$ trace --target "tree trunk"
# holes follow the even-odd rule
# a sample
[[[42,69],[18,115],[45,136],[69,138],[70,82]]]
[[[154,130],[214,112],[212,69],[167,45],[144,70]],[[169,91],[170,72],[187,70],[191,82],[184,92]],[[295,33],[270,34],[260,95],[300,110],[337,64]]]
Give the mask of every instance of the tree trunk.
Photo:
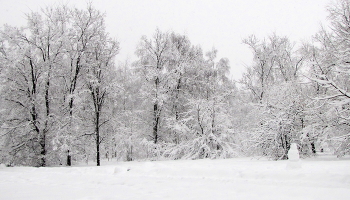
[[[179,97],[181,85],[181,77],[180,77],[177,82],[176,90],[175,93],[175,97],[174,106],[175,116],[176,124],[178,124],[179,120],[179,105],[178,107],[179,101]],[[174,140],[176,144],[179,144],[180,142],[180,140],[178,132],[175,129],[174,131],[174,136],[175,136]],[[182,76],[181,73],[180,76]]]
[[[71,166],[71,157],[69,149],[67,152],[67,166]]]
[[[313,154],[317,153],[316,152],[315,143],[313,142],[311,142],[311,149]]]
[[[97,111],[96,114],[95,130],[96,134],[96,156],[97,166],[100,166],[100,141],[99,126],[99,111]]]
[[[32,102],[31,111],[31,118],[34,128],[35,131],[38,138],[38,142],[40,147],[40,155],[38,161],[39,166],[44,167],[46,164],[45,156],[46,152],[45,147],[45,133],[40,131],[39,127],[38,126],[38,114],[34,100],[37,94],[37,89],[38,85],[35,69],[32,59],[29,59],[29,63],[31,68],[31,80],[32,84],[31,93]]]
[[[45,90],[45,101],[46,113],[46,117],[45,121],[44,128],[40,137],[40,142],[41,152],[41,166],[46,166],[46,136],[49,129],[49,125],[50,111],[50,98],[49,93],[50,87],[51,71],[52,67],[51,64],[49,64],[48,73],[46,81]]]
[[[39,142],[41,150],[40,151],[41,158],[40,159],[40,165],[41,167],[45,167],[46,165],[46,156],[45,158],[46,154],[46,134],[43,130],[43,132],[40,137],[40,141]]]
[[[70,83],[69,93],[70,97],[69,102],[69,111],[70,129],[72,126],[73,113],[74,101],[74,93],[76,88],[79,72],[80,74],[80,55],[79,55],[75,63],[75,65],[72,63],[71,64],[71,72],[73,76]],[[68,134],[69,136],[68,143],[70,143],[72,133],[69,130]],[[68,155],[67,154],[67,161],[71,159],[70,155]],[[67,162],[67,166],[71,166],[71,162]],[[70,146],[72,145],[68,144],[68,151],[70,150]],[[73,68],[74,65],[75,67],[75,71]],[[68,157],[69,156],[69,159]]]
[[[159,118],[158,95],[159,80],[158,76],[155,81],[155,89],[156,87],[155,95],[155,99],[156,99],[154,104],[153,113],[154,117],[153,128],[153,140],[155,145],[158,141],[158,132]]]
[[[158,105],[156,102],[154,105],[154,111],[153,109],[154,114],[154,118],[153,131],[153,140],[155,144],[158,142],[158,126],[159,122],[158,109]]]

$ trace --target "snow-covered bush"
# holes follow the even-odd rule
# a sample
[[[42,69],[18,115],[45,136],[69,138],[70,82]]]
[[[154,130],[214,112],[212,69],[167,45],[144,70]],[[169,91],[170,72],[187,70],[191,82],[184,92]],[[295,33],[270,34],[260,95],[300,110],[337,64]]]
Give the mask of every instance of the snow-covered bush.
[[[163,155],[167,158],[174,159],[196,159],[209,158],[213,159],[218,158],[226,158],[237,157],[238,153],[232,137],[227,134],[224,134],[217,136],[211,133],[210,134],[198,137],[191,140],[184,141],[177,145],[173,144],[168,146]]]
[[[287,154],[290,147],[291,139],[292,137],[290,131],[288,131],[289,127],[287,121],[281,120],[275,119],[277,120],[270,120],[261,125],[262,126],[250,134],[250,139],[248,140],[249,148],[247,152],[251,155],[266,156],[274,160],[287,159]]]

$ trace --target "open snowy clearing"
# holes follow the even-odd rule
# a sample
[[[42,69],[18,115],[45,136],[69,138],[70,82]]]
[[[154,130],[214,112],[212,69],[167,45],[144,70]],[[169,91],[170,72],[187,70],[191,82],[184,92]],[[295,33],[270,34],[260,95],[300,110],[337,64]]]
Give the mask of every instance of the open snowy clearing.
[[[189,160],[142,162],[103,162],[101,167],[86,166],[72,167],[60,167],[44,168],[22,167],[0,168],[0,199],[60,199],[120,199],[124,200],[129,199],[135,200],[140,199],[162,200],[167,199],[215,199],[219,200],[228,199],[276,199],[281,200],[296,199],[309,200],[350,199],[350,159],[333,159],[322,157],[302,161],[302,169],[286,169],[288,161],[271,161],[246,158],[219,160]]]

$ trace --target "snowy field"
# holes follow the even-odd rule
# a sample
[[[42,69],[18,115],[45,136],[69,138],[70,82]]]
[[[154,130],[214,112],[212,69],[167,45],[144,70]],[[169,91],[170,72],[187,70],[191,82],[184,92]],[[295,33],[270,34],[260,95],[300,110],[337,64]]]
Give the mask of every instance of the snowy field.
[[[335,159],[323,156],[318,158],[303,160],[301,169],[287,169],[288,161],[271,161],[246,158],[219,160],[189,160],[142,162],[103,162],[101,167],[87,166],[42,168],[24,167],[0,168],[0,199],[21,199],[25,200],[52,199],[110,200],[114,199],[127,200],[165,200],[169,199],[218,200],[232,199],[239,200],[251,199],[286,200],[290,199],[307,200],[313,200],[350,199],[350,159]]]

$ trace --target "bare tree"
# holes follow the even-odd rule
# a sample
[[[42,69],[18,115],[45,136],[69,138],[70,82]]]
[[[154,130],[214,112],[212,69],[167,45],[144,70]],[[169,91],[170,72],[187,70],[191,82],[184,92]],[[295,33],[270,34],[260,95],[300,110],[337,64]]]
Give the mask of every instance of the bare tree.
[[[87,72],[85,80],[86,80],[88,89],[92,100],[93,108],[93,112],[94,132],[96,148],[96,154],[97,166],[100,166],[100,145],[103,140],[100,133],[101,127],[109,121],[108,117],[101,116],[107,112],[102,112],[108,102],[107,98],[109,94],[113,92],[113,77],[114,66],[113,60],[114,56],[118,53],[119,47],[119,43],[109,38],[102,30],[100,33],[101,35],[95,40],[91,50],[88,54],[87,67]]]
[[[33,129],[38,137],[36,139],[40,147],[40,156],[39,166],[46,166],[47,143],[46,139],[53,123],[52,116],[52,109],[51,105],[53,100],[51,89],[52,81],[52,73],[58,65],[58,61],[61,57],[63,50],[63,39],[64,32],[62,28],[66,23],[64,15],[65,7],[58,7],[54,8],[48,8],[41,13],[33,12],[27,15],[28,26],[23,31],[13,28],[8,28],[2,32],[2,36],[7,42],[3,55],[8,62],[7,69],[17,69],[6,75],[9,82],[17,83],[17,90],[13,92],[19,94],[25,91],[28,94],[21,94],[22,98],[26,96],[32,102],[30,110]],[[8,52],[14,48],[13,45],[17,45],[18,51],[14,52]],[[19,59],[14,60],[14,53],[18,53]],[[24,83],[29,84],[27,89],[24,89]],[[18,99],[17,106],[22,101]],[[20,76],[10,77],[16,74]],[[21,104],[26,107],[24,101]]]
[[[75,110],[75,101],[83,87],[83,81],[79,81],[80,77],[85,76],[83,69],[90,65],[88,55],[92,48],[94,43],[100,36],[100,32],[105,30],[104,21],[104,15],[97,10],[93,8],[91,4],[89,4],[86,10],[72,9],[69,14],[70,14],[71,24],[72,28],[68,34],[66,39],[68,58],[69,60],[68,65],[66,70],[63,70],[64,75],[63,76],[65,83],[65,91],[64,102],[68,102],[67,106],[68,122],[62,126],[64,126],[67,133],[66,142],[68,151],[74,153],[72,147],[74,139],[77,135],[74,135],[75,130],[74,128],[77,124],[79,120],[75,118],[74,112]],[[70,163],[70,155],[67,155],[67,163]]]
[[[248,67],[247,72],[243,74],[243,78],[240,82],[247,87],[246,88],[250,90],[253,95],[259,102],[263,102],[264,96],[267,91],[271,85],[278,83],[291,81],[295,80],[299,76],[300,70],[302,65],[303,57],[299,57],[297,53],[292,49],[295,49],[287,37],[280,37],[274,34],[260,42],[254,35],[253,35],[242,41],[248,45],[253,50],[254,61],[253,65]]]
[[[322,129],[332,139],[328,141],[335,145],[335,153],[339,156],[350,153],[350,136],[348,132],[350,129],[350,114],[349,110],[350,102],[349,82],[350,74],[350,62],[349,58],[350,52],[348,47],[350,44],[350,32],[349,28],[350,10],[350,0],[338,0],[329,6],[328,8],[330,24],[330,29],[322,28],[314,38],[314,45],[308,48],[310,71],[311,71],[310,78],[317,86],[317,95],[316,100],[324,100],[329,103],[328,113],[333,113],[332,115],[326,117],[334,119],[334,120],[327,123]]]
[[[145,75],[145,79],[151,84],[152,88],[151,94],[153,99],[152,100],[153,112],[152,139],[155,144],[159,141],[159,132],[161,116],[165,95],[168,90],[166,87],[166,82],[167,80],[164,72],[167,70],[166,68],[169,62],[169,52],[170,44],[169,37],[167,33],[163,33],[157,29],[152,39],[147,39],[144,35],[142,38],[139,46],[137,50],[137,54],[140,60],[140,64],[142,67]]]

